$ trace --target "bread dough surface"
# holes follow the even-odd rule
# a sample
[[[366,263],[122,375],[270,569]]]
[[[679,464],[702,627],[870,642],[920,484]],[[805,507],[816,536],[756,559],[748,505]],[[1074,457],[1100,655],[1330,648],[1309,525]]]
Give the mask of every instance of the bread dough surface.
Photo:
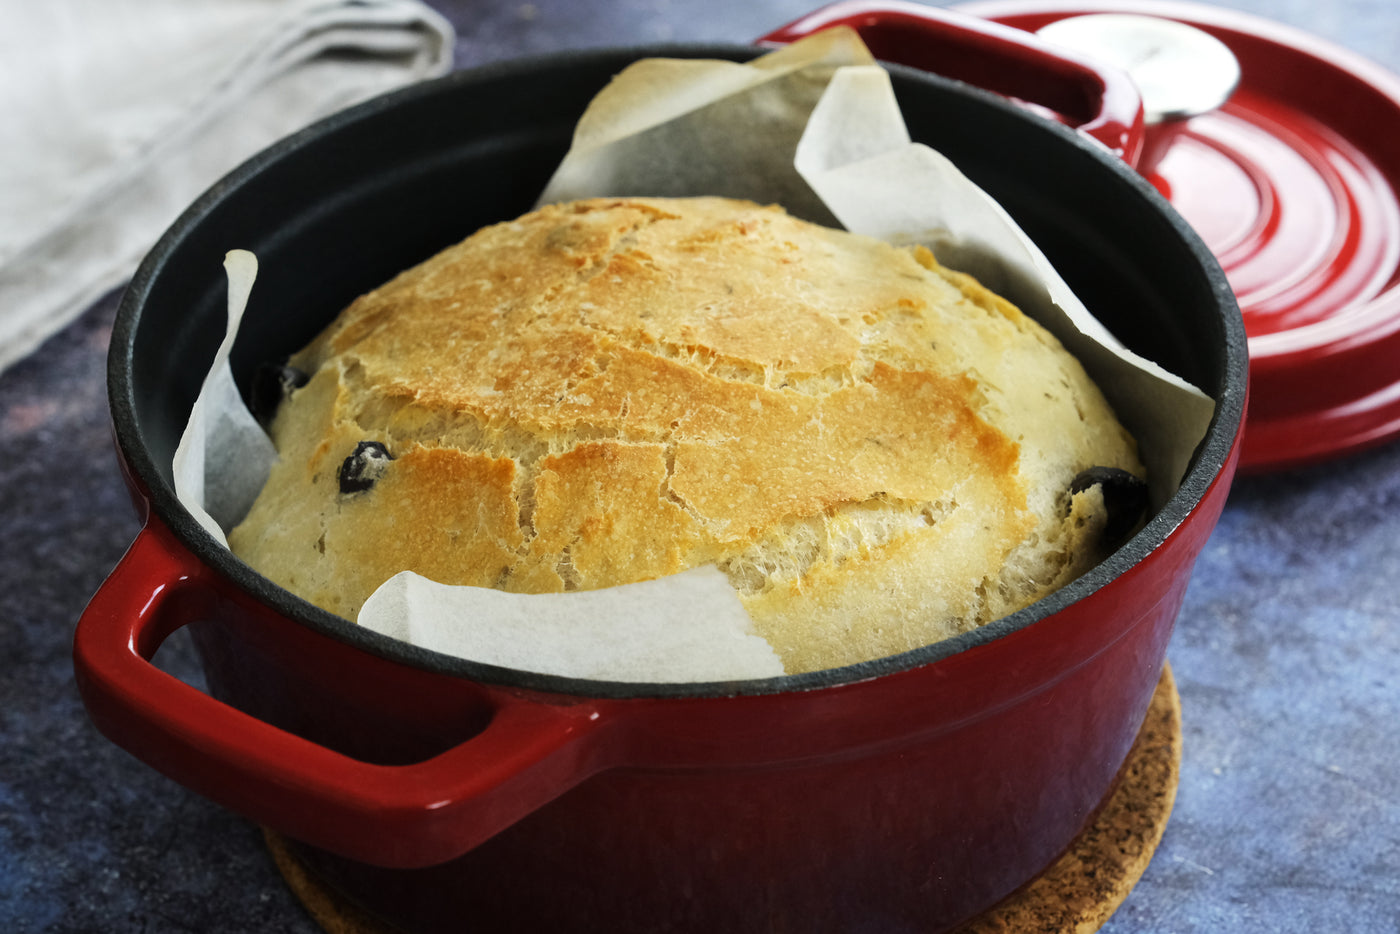
[[[270,431],[281,455],[260,498],[229,539],[233,550],[274,582],[350,620],[377,585],[405,568],[442,582],[538,593],[604,587],[662,576],[712,561],[725,571],[789,672],[828,668],[915,648],[1006,615],[1069,581],[1102,558],[1103,501],[1096,488],[1071,497],[1068,485],[1085,468],[1108,465],[1142,475],[1134,444],[1081,366],[1041,327],[967,276],[942,268],[929,253],[799,221],[774,208],[723,199],[624,198],[550,206],[477,233],[358,299],[289,363],[311,377],[282,404]],[[393,458],[371,489],[343,494],[337,479],[342,464],[362,440],[380,442]]]

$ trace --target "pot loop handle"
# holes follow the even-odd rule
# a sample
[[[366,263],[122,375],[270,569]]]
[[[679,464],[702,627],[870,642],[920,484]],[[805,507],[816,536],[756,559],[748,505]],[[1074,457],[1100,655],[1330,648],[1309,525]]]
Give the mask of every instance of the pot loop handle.
[[[973,16],[901,0],[839,0],[758,38],[757,45],[782,45],[834,26],[853,27],[877,59],[929,71],[1045,109],[1081,133],[1099,143],[1134,167],[1143,149],[1144,113],[1138,89],[1126,71],[1050,45],[1024,31]]]
[[[357,760],[272,726],[219,701],[157,668],[149,661],[162,641],[178,628],[203,617],[216,600],[212,573],[159,522],[151,519],[81,615],[74,638],[74,665],[80,694],[96,727],[110,740],[186,787],[285,835],[356,860],[390,868],[428,867],[455,858],[554,798],[596,770],[584,739],[599,728],[600,711],[589,703],[558,706],[511,698],[502,699],[483,732],[426,761],[390,767]]]

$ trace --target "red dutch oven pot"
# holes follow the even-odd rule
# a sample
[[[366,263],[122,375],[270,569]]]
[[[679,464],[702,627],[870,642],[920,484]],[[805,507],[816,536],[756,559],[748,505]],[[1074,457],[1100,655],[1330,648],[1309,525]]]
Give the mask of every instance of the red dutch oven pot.
[[[1017,218],[1095,313],[1128,344],[1211,393],[1218,412],[1177,493],[1108,561],[1045,600],[977,631],[905,654],[834,670],[755,681],[670,685],[584,681],[509,670],[438,655],[364,631],[272,585],[214,543],[175,500],[170,459],[224,326],[223,252],[236,246],[257,252],[263,270],[231,361],[238,378],[302,345],[355,296],[485,224],[524,213],[567,148],[574,123],[592,96],[628,62],[653,55],[749,59],[754,47],[678,46],[573,53],[470,70],[367,103],[290,138],[236,170],[189,209],[146,258],[125,295],[112,340],[109,380],[116,441],[145,528],[81,617],[75,640],[76,678],[93,721],[111,739],[178,782],[288,837],[308,868],[357,904],[408,930],[942,931],[985,909],[1035,876],[1065,849],[1109,792],[1148,706],[1193,563],[1216,522],[1234,469],[1245,401],[1246,343],[1236,304],[1214,259],[1182,220],[1121,159],[1139,140],[1140,111],[1119,77],[1043,51],[1025,34],[929,10],[884,21],[903,44],[875,49],[895,58],[931,43],[944,50],[938,67],[1059,111],[1059,123],[962,82],[892,65],[893,80],[913,137],[945,152]],[[162,672],[149,659],[176,628],[189,627],[207,672],[208,695]]]

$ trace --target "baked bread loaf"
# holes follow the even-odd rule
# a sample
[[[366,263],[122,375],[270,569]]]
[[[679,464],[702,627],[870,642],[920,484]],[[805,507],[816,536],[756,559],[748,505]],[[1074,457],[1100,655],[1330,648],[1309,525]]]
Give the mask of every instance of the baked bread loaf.
[[[357,300],[290,362],[282,381],[294,388],[269,427],[281,457],[249,515],[229,536],[232,550],[274,582],[347,619],[388,578],[406,568],[441,582],[537,593],[599,588],[663,576],[711,561],[723,570],[789,673],[839,666],[908,650],[962,632],[1023,607],[1089,569],[1111,545],[1103,482],[1074,482],[1088,467],[1135,484],[1143,474],[1133,441],[1078,362],[1042,327],[967,276],[940,267],[931,254],[796,220],[777,208],[718,198],[591,200],[551,206],[482,230]]]

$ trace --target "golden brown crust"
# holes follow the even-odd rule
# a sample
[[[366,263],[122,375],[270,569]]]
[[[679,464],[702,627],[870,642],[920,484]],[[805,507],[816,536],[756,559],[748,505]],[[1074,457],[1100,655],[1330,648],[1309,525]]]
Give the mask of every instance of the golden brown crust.
[[[314,375],[279,411],[272,431],[282,457],[260,500],[230,539],[235,551],[272,579],[347,617],[391,574],[407,567],[440,581],[536,592],[605,587],[718,561],[790,671],[826,667],[912,648],[1016,609],[1081,571],[1097,557],[1069,514],[1068,481],[1086,466],[1117,466],[1142,474],[1132,443],[1080,366],[1042,328],[968,277],[940,268],[931,255],[797,221],[777,209],[707,197],[703,199],[602,199],[548,207],[514,221],[489,227],[357,300],[292,363]],[[335,472],[361,439],[379,441],[396,457],[373,490],[340,494]]]

